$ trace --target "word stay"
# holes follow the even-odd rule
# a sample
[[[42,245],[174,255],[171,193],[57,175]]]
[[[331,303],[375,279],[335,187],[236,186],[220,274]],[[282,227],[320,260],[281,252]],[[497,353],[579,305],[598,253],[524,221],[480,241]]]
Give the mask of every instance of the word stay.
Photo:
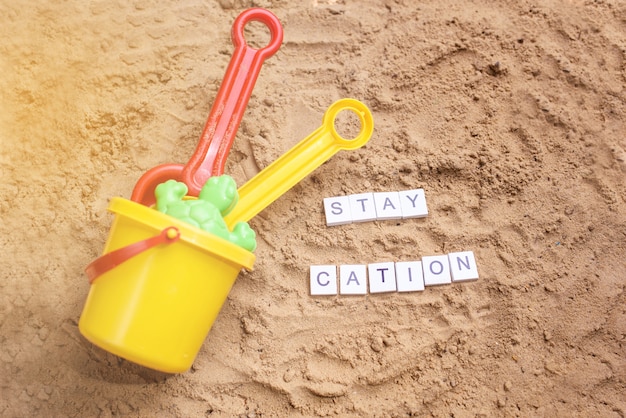
[[[477,280],[479,278],[474,253],[470,251],[450,253],[446,255],[423,256],[421,261],[383,262],[365,265],[361,264],[339,266],[339,275],[337,275],[337,265],[311,265],[310,270],[310,289],[311,295],[363,295],[368,293],[368,283],[370,293],[399,292],[409,292],[424,291],[425,286],[433,286]]]
[[[424,217],[428,215],[428,210],[426,204],[424,189],[415,189],[396,192],[386,192],[364,193],[342,196],[324,198],[324,208],[328,227],[332,226],[378,220],[389,220]]]

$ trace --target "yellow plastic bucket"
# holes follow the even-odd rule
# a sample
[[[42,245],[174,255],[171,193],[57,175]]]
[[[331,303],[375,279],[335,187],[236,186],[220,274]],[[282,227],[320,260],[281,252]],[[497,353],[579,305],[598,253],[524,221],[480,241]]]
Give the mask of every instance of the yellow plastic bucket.
[[[189,369],[229,293],[241,269],[252,269],[255,259],[254,254],[220,238],[138,203],[122,198],[112,198],[108,210],[116,215],[104,250],[105,254],[155,236],[165,229],[174,226],[180,233],[180,238],[175,243],[158,245],[143,251],[99,276],[92,284],[79,323],[80,332],[92,343],[127,360],[167,373],[180,373]]]

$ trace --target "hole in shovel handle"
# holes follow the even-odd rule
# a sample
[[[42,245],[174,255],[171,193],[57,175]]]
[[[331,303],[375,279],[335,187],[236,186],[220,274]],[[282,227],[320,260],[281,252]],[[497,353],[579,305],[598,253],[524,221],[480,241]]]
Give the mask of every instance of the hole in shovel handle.
[[[90,285],[96,278],[135,256],[151,248],[164,243],[169,244],[178,241],[180,237],[180,231],[175,227],[171,226],[162,230],[159,235],[129,245],[118,249],[103,255],[92,262],[86,267],[85,271],[88,277]]]
[[[238,16],[233,24],[232,35],[234,45],[238,48],[245,47],[257,50],[261,55],[263,60],[267,59],[279,49],[283,39],[283,29],[280,22],[276,16],[268,10],[260,8],[251,8],[243,12]],[[244,28],[251,22],[260,22],[266,26],[270,33],[270,40],[266,45],[259,48],[255,48],[247,43],[244,34]]]

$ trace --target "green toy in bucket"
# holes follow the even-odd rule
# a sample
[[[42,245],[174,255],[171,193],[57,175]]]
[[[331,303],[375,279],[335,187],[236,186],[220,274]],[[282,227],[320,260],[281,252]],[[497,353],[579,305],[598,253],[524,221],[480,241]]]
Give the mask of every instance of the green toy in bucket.
[[[108,209],[116,215],[102,256],[86,268],[92,285],[79,324],[80,332],[95,344],[119,356],[151,368],[171,373],[183,372],[189,369],[242,268],[250,270],[255,262],[254,254],[229,240],[159,211],[157,195],[157,210],[123,198],[113,198]],[[324,115],[322,126],[238,189],[239,201],[232,207],[232,191],[222,200],[218,199],[213,211],[219,211],[229,231],[235,232],[237,226],[252,218],[341,149],[357,149],[369,141],[373,131],[373,120],[369,109],[356,99],[342,99],[331,105]],[[355,139],[345,139],[335,130],[336,116],[344,110],[355,112],[362,127]],[[171,206],[177,214],[180,208],[185,221],[193,209],[179,207],[181,203],[179,196],[183,189],[174,182],[165,187],[162,207],[167,213]],[[218,180],[227,184],[230,180]],[[102,263],[108,256],[112,259]]]
[[[223,216],[227,214],[238,201],[238,195],[235,181],[228,175],[210,177],[201,190],[197,199],[184,199],[188,191],[187,187],[184,183],[171,180],[160,184],[155,188],[156,204],[156,209],[161,212],[227,240],[249,251],[254,251],[256,247],[256,235],[246,222],[238,222],[231,232],[224,221]]]

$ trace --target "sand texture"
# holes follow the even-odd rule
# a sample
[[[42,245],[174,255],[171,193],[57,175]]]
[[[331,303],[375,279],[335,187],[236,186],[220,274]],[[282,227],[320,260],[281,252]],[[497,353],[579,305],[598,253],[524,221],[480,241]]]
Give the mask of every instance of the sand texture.
[[[102,0],[39,2],[4,0],[0,6],[0,375],[0,417],[277,417],[281,416],[404,417],[622,417],[626,416],[626,6],[621,0],[479,0],[459,1],[365,0],[242,0],[118,1]],[[230,33],[235,16],[250,6],[266,7],[279,17],[284,27],[284,44],[263,66],[225,169],[241,185],[321,125],[324,111],[336,100],[350,96],[368,105],[374,115],[375,133],[364,148],[339,153],[249,222],[259,236],[254,271],[241,273],[189,373],[166,375],[125,361],[90,344],[76,327],[90,287],[83,268],[101,253],[113,219],[106,209],[112,196],[128,198],[142,173],[161,163],[186,163],[194,150],[233,51]],[[477,282],[427,288],[424,292],[312,297],[309,293],[309,266],[319,264],[364,264],[387,261],[408,261],[455,251],[474,251],[480,276]],[[322,204],[323,197],[424,188],[430,214],[425,218],[327,227]],[[260,46],[269,36],[261,24],[250,24],[245,39]],[[341,129],[355,129],[349,117]]]

